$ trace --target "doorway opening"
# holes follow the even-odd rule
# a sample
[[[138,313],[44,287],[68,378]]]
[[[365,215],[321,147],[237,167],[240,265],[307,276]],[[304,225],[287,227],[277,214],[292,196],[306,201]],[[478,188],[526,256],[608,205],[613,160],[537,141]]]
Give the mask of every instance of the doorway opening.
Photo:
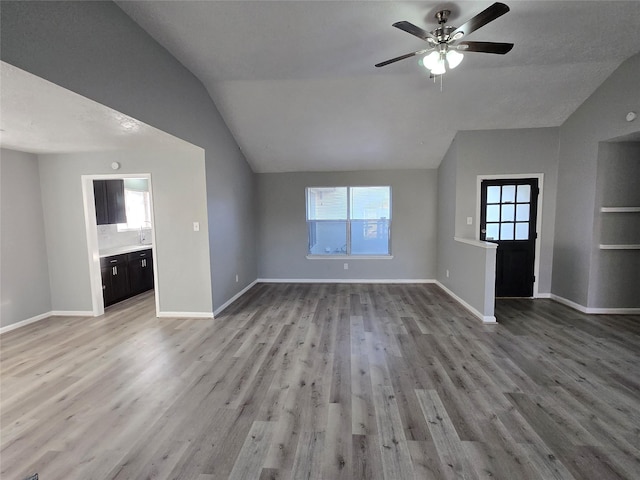
[[[541,228],[540,220],[542,175],[530,175],[478,177],[479,230],[476,235],[479,240],[496,243],[498,247],[496,253],[495,292],[496,297],[537,297],[538,290],[540,246],[538,240]]]
[[[82,180],[86,233],[89,256],[89,265],[92,300],[92,308],[94,316],[102,315],[106,306],[151,288],[155,290],[156,316],[159,311],[159,296],[157,276],[157,256],[154,251],[155,241],[155,228],[151,174],[123,174],[83,175]],[[113,222],[104,220],[105,213],[96,208],[96,192],[101,192],[101,187],[106,181],[121,181],[123,199],[127,213]],[[118,262],[107,266],[105,261]]]

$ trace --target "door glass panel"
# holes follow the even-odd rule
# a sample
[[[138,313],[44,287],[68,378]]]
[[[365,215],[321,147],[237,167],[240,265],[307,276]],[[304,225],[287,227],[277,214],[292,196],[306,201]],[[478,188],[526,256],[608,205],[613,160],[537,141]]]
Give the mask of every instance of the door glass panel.
[[[501,187],[499,186],[490,186],[488,187],[487,188],[487,203],[500,203],[500,191]]]
[[[502,187],[502,203],[515,203],[515,199],[516,187],[515,185],[506,185]]]
[[[528,221],[529,219],[529,204],[525,204],[521,205],[517,205],[516,210],[516,220],[519,221]]]
[[[505,222],[506,221],[514,221],[514,209],[515,211],[514,205],[502,205],[502,214],[501,221]]]
[[[486,224],[486,234],[485,239],[488,240],[497,240],[499,235],[499,224],[496,223]]]
[[[516,223],[515,235],[515,239],[518,240],[528,240],[529,234],[529,224],[528,222],[526,223]]]
[[[501,224],[500,233],[500,240],[513,240],[514,238],[514,224],[512,223],[503,223]]]
[[[519,185],[517,188],[517,202],[529,202],[530,200],[530,193],[531,189],[530,185]]]
[[[486,221],[489,222],[499,222],[500,220],[500,206],[498,205],[489,205],[486,209]]]

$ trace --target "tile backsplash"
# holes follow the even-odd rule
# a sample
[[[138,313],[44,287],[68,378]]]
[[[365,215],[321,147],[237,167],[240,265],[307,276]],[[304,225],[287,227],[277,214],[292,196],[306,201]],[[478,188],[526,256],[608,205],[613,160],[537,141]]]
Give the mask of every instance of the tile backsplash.
[[[117,225],[113,224],[111,225],[98,225],[98,241],[99,249],[102,250],[125,246],[144,244],[151,244],[151,229],[149,228],[142,229],[142,235],[140,230],[131,230],[119,232],[117,230]]]

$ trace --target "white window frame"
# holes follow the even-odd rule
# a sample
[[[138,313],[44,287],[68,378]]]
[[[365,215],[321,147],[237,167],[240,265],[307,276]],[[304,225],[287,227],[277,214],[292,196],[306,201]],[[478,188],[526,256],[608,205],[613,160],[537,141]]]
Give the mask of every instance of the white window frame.
[[[141,193],[147,197],[145,202],[146,206],[145,217],[148,213],[148,220],[143,221],[143,225],[136,226],[132,226],[128,223],[120,223],[116,225],[117,231],[120,232],[138,231],[143,230],[150,230],[152,226],[151,219],[151,202],[150,195],[149,191],[145,191],[129,189],[125,187],[124,191],[125,203],[125,209],[127,202],[127,191],[132,192]]]
[[[364,260],[375,259],[386,260],[393,259],[392,248],[392,226],[393,212],[392,214],[393,196],[391,185],[333,185],[329,186],[315,185],[313,186],[305,187],[305,221],[307,228],[307,253],[306,258],[310,260],[320,260],[324,259],[333,260],[347,259],[352,260],[362,259]],[[347,218],[344,220],[346,222],[346,232],[347,252],[344,254],[315,254],[309,253],[310,237],[309,239],[308,198],[308,191],[313,188],[347,188]],[[369,188],[382,187],[389,188],[389,207],[388,230],[388,254],[351,254],[351,189],[354,188]],[[327,220],[330,221],[343,221],[343,220]]]

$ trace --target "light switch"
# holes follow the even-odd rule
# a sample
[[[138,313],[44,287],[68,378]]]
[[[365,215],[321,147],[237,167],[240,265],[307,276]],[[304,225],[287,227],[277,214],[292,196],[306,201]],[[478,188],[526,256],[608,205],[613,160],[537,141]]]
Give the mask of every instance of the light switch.
[[[473,223],[473,218],[471,217],[467,217],[467,225],[472,225]]]
[[[197,232],[201,229],[200,228],[199,222],[193,222],[193,229],[196,233]]]

